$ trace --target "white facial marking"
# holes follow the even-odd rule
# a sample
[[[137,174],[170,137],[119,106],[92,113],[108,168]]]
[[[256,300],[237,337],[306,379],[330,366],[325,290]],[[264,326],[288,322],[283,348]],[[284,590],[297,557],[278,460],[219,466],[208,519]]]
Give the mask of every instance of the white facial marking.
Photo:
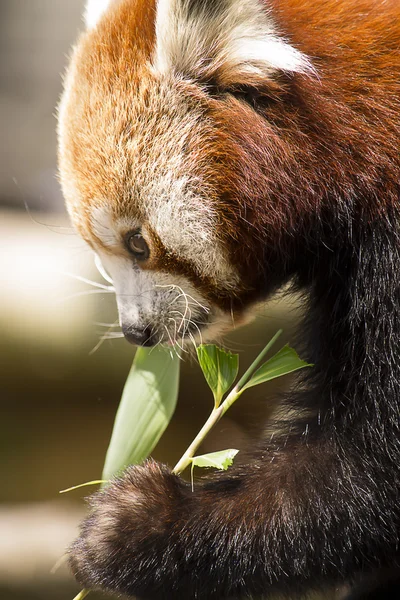
[[[223,288],[228,289],[237,285],[239,281],[239,277],[234,268],[225,257],[222,248],[215,235],[215,226],[216,216],[203,199],[187,189],[187,182],[184,178],[174,181],[172,176],[159,179],[155,179],[146,190],[145,196],[147,200],[144,207],[150,225],[160,238],[164,246],[179,258],[190,262],[196,271],[201,275],[208,277]],[[121,247],[123,233],[141,228],[140,222],[127,218],[115,218],[107,204],[92,208],[90,220],[93,232],[104,245],[110,249]],[[146,230],[145,225],[142,230],[146,238]]]
[[[119,249],[121,246],[123,234],[130,230],[134,231],[140,228],[140,222],[129,218],[115,218],[111,209],[107,204],[102,204],[91,209],[90,221],[92,230],[98,239],[107,247],[111,249],[114,247]]]
[[[192,182],[187,177],[175,178],[172,172],[161,178],[153,180],[147,192],[147,202],[145,208],[150,224],[157,233],[165,247],[173,252],[178,258],[186,260],[192,264],[198,273],[211,279],[225,288],[235,286],[238,282],[238,276],[233,266],[229,264],[216,234],[217,215],[205,198],[206,190],[202,189],[203,195],[197,194]]]
[[[107,9],[115,0],[88,0],[86,5],[85,14],[85,21],[88,28],[90,29],[95,27],[100,19]]]
[[[92,229],[97,238],[99,238],[105,246],[110,247],[117,245],[118,241],[117,232],[114,228],[114,222],[112,217],[112,213],[109,207],[105,205],[92,208],[90,219]]]
[[[150,314],[152,311],[152,303],[153,299],[155,282],[153,273],[140,270],[129,258],[99,252],[100,259],[106,271],[111,277],[116,294],[118,307],[120,318],[120,322],[128,321],[132,323],[138,323],[141,314]]]
[[[198,342],[214,338],[218,333],[231,326],[231,317],[215,307],[211,308],[206,300],[185,277],[173,276],[163,273],[142,271],[130,259],[102,252],[98,252],[101,262],[107,273],[111,277],[115,290],[121,325],[141,329],[151,326],[154,336],[154,342],[171,343],[181,343],[194,340]]]
[[[309,72],[314,70],[307,57],[293,47],[278,35],[271,17],[260,0],[207,0],[201,3],[188,2],[184,0],[158,0],[156,24],[156,49],[153,63],[156,70],[162,73],[176,72],[193,77],[204,76],[222,67],[227,72],[266,76],[278,69],[288,71]]]

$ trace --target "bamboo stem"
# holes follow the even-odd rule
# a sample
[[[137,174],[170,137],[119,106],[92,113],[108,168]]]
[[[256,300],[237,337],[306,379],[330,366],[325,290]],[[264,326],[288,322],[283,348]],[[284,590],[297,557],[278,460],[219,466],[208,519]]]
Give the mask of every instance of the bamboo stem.
[[[283,331],[281,328],[271,339],[246,371],[239,381],[238,383],[232,391],[239,391],[242,389],[265,356],[282,333]]]
[[[173,473],[179,474],[190,464],[193,457],[196,451],[210,431],[223,415],[223,404],[219,408],[214,408],[206,422],[201,429],[195,438],[176,465],[173,470]]]
[[[90,591],[91,590],[84,589],[73,599],[76,600],[83,600],[89,595]]]
[[[211,430],[225,413],[240,396],[246,383],[282,332],[281,328],[273,337],[249,367],[241,378],[238,383],[231,391],[219,407],[213,409],[209,417],[193,441],[187,449],[172,471],[175,474],[181,474],[189,465],[197,450]]]
[[[228,395],[222,404],[218,407],[213,409],[206,422],[180,459],[172,471],[175,474],[181,474],[189,465],[197,450],[211,430],[225,413],[240,396],[244,387],[262,360],[282,333],[282,328],[273,337],[257,357],[246,371],[237,384]],[[83,589],[73,600],[83,600],[89,595],[90,591]]]

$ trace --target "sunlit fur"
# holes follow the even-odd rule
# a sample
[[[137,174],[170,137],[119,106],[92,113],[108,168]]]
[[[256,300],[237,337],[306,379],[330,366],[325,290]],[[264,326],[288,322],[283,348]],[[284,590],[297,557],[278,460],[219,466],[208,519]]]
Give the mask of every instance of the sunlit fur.
[[[87,3],[85,13],[85,21],[88,28],[92,28],[96,26],[97,23],[110,5],[113,1],[115,2],[119,0],[88,0]]]
[[[204,81],[217,80],[223,85],[255,82],[259,82],[270,76],[278,69],[290,72],[305,72],[312,71],[311,65],[305,56],[288,43],[278,33],[272,16],[260,0],[219,0],[198,2],[177,0],[159,0],[157,7],[156,32],[156,47],[152,62],[155,72],[166,74],[170,73]]]
[[[150,344],[210,338],[252,314],[254,305],[290,282],[305,296],[307,308],[299,350],[314,366],[303,385],[286,399],[287,414],[297,416],[276,424],[276,431],[226,474],[196,487],[194,493],[166,468],[151,462],[132,468],[92,500],[92,509],[71,552],[72,569],[81,584],[149,600],[213,599],[269,596],[276,591],[292,599],[301,593],[362,582],[370,589],[388,579],[375,598],[396,597],[400,517],[399,479],[400,349],[400,211],[400,3],[391,0],[162,0],[116,0],[90,13],[90,26],[73,51],[60,110],[60,175],[69,211],[76,228],[98,254],[113,283],[125,332],[151,327]],[[129,254],[125,237],[139,228],[149,245],[149,258],[141,262]]]

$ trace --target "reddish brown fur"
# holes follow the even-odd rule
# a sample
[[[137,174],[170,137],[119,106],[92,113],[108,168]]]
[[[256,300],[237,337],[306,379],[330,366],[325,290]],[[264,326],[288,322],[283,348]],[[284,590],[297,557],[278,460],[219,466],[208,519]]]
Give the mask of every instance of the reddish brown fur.
[[[293,598],[298,591],[355,579],[359,573],[397,564],[400,535],[399,466],[400,312],[398,283],[400,208],[400,3],[369,0],[273,0],[266,2],[285,37],[311,60],[317,73],[280,73],[262,81],[257,77],[232,81],[218,68],[209,82],[170,77],[170,83],[184,115],[196,111],[202,117],[188,143],[183,144],[179,128],[171,126],[171,106],[157,107],[150,136],[130,155],[129,144],[143,116],[161,92],[160,82],[147,63],[154,47],[154,3],[125,1],[104,18],[97,29],[84,35],[74,59],[75,79],[64,118],[65,137],[60,156],[64,187],[72,181],[76,189],[68,192],[73,219],[88,242],[99,245],[88,218],[92,207],[101,203],[111,206],[115,216],[142,216],[136,174],[145,162],[150,170],[166,149],[157,145],[158,135],[167,133],[174,144],[184,146],[188,167],[210,183],[208,199],[218,210],[217,238],[241,276],[237,288],[228,293],[164,247],[155,230],[149,233],[153,256],[143,269],[183,274],[214,304],[237,313],[293,278],[308,295],[310,308],[305,357],[315,364],[307,390],[290,398],[290,409],[304,411],[304,420],[294,423],[288,435],[265,441],[246,468],[233,467],[228,477],[191,491],[170,472],[151,463],[132,469],[93,501],[94,512],[85,522],[73,550],[72,566],[82,583],[152,599],[245,597],[275,590]],[[102,521],[105,508],[114,519],[112,526]],[[142,526],[151,519],[151,538]],[[150,502],[135,502],[143,493]],[[104,546],[97,550],[99,535]]]
[[[151,0],[124,0],[112,9],[112,18],[102,20],[96,29],[82,34],[73,56],[73,83],[68,101],[65,129],[66,139],[60,150],[61,179],[73,178],[78,194],[79,211],[71,211],[77,227],[88,242],[92,243],[91,228],[88,219],[89,210],[93,201],[107,194],[107,200],[117,213],[129,193],[125,186],[130,174],[118,171],[118,165],[111,165],[109,159],[114,155],[114,144],[119,140],[129,138],[134,122],[130,119],[129,106],[135,97],[138,86],[148,75],[146,64],[154,44],[154,24],[155,2]],[[113,123],[113,137],[110,136],[110,123]],[[141,101],[146,102],[145,88]]]
[[[274,3],[273,13],[282,31],[296,47],[311,57],[319,77],[307,75],[281,76],[259,88],[259,117],[251,108],[231,97],[223,97],[218,83],[214,99],[190,83],[179,83],[182,97],[200,106],[205,118],[211,119],[201,137],[194,137],[187,153],[196,157],[199,170],[213,185],[220,216],[219,236],[229,247],[244,284],[243,290],[259,290],[265,261],[275,259],[264,255],[266,243],[272,248],[290,245],[293,232],[301,226],[308,231],[310,217],[315,220],[316,212],[342,197],[371,195],[384,177],[387,186],[400,163],[397,142],[399,133],[398,115],[400,88],[398,75],[400,68],[398,3],[385,3],[385,10],[373,0],[340,3],[326,0],[317,3],[290,1]],[[135,129],[135,121],[151,95],[157,93],[157,84],[147,65],[154,47],[154,2],[124,0],[95,30],[83,35],[74,59],[75,79],[67,121],[71,134],[61,158],[62,169],[73,172],[80,198],[76,223],[82,235],[90,242],[93,237],[84,207],[107,194],[107,202],[117,214],[133,214],[134,168],[110,162],[116,142],[129,139]],[[367,208],[372,217],[379,209],[379,198]],[[169,255],[169,267],[182,271]],[[203,286],[215,297],[217,293],[204,281]],[[254,255],[260,258],[259,268],[255,270]],[[258,252],[253,246],[258,239],[261,244]],[[111,121],[113,125],[112,137],[107,131]],[[391,202],[391,195],[386,193],[386,202]]]

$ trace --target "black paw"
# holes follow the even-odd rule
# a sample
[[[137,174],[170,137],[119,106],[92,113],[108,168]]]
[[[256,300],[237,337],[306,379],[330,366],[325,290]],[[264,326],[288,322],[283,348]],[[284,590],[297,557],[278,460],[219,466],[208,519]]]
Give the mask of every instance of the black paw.
[[[81,533],[70,549],[70,566],[77,580],[85,588],[96,588],[153,600],[172,597],[172,592],[166,591],[177,577],[180,549],[178,522],[190,513],[191,494],[186,484],[166,468],[148,460],[144,465],[131,467],[119,478],[114,480],[106,489],[95,494],[90,498],[91,512],[81,525]]]

